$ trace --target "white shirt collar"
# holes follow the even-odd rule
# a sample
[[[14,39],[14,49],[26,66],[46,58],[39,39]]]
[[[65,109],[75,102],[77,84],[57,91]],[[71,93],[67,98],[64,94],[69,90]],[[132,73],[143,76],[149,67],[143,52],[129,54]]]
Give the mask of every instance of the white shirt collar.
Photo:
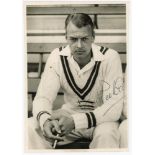
[[[105,58],[105,56],[100,52],[101,46],[95,45],[97,44],[92,44],[93,60],[94,59],[96,61],[103,61]]]
[[[94,59],[94,61],[102,61],[106,58],[105,57],[100,51],[101,47],[95,44],[92,44],[92,49],[93,55],[92,59]],[[64,56],[68,56],[71,57],[71,51],[69,45],[66,46],[66,47],[62,49],[62,50],[59,54]]]
[[[71,51],[69,46],[68,44],[65,48],[64,47],[60,53],[59,51],[59,55],[68,56],[70,57],[71,55]]]

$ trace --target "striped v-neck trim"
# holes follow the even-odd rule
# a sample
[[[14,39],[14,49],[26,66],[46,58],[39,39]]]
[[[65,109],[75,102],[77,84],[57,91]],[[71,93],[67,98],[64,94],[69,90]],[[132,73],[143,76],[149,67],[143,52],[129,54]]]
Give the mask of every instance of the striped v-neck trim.
[[[69,65],[67,58],[67,56],[64,56],[60,55],[61,60],[62,64],[62,65],[66,79],[68,83],[71,88],[82,100],[89,94],[93,87],[98,76],[98,74],[100,66],[101,61],[95,61],[95,64],[91,73],[86,83],[82,89],[78,87],[78,86],[75,81],[71,71]],[[105,55],[105,52],[109,49],[107,48],[101,47],[100,52],[101,50],[102,55],[104,53]],[[60,50],[61,52],[61,49]]]

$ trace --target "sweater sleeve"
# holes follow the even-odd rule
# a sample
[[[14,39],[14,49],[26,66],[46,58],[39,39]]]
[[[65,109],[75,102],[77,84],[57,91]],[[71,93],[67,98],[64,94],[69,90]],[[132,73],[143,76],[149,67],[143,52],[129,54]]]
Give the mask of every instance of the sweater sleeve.
[[[53,103],[56,97],[59,90],[60,86],[59,74],[57,65],[58,63],[58,52],[60,52],[56,49],[57,50],[52,51],[48,59],[43,73],[41,79],[37,92],[36,96],[33,102],[33,113],[34,119],[36,119],[39,128],[39,125],[42,129],[45,121],[49,118],[52,111]]]
[[[91,112],[84,113],[80,114],[74,114],[73,117],[75,123],[75,127],[76,129],[85,128],[90,128],[98,125],[105,122],[117,121],[120,117],[122,111],[123,103],[123,79],[122,72],[121,63],[119,55],[116,51],[112,50],[108,51],[109,52],[110,52],[109,56],[107,58],[107,64],[103,82],[102,84],[103,86],[103,103],[102,105]]]

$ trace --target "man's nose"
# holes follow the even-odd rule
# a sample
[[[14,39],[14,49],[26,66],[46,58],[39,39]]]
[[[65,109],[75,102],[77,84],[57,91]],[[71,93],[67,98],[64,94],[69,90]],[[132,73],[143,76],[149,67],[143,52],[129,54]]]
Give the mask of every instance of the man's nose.
[[[78,39],[78,48],[81,48],[82,46],[81,39]]]

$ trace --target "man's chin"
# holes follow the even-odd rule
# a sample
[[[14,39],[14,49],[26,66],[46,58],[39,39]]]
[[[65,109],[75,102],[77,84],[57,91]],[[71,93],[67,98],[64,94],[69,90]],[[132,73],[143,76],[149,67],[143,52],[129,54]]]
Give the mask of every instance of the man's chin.
[[[85,54],[81,53],[78,53],[75,55],[79,56],[83,56]]]
[[[82,54],[76,54],[76,56],[75,57],[79,59],[85,58],[84,57],[84,55]]]

